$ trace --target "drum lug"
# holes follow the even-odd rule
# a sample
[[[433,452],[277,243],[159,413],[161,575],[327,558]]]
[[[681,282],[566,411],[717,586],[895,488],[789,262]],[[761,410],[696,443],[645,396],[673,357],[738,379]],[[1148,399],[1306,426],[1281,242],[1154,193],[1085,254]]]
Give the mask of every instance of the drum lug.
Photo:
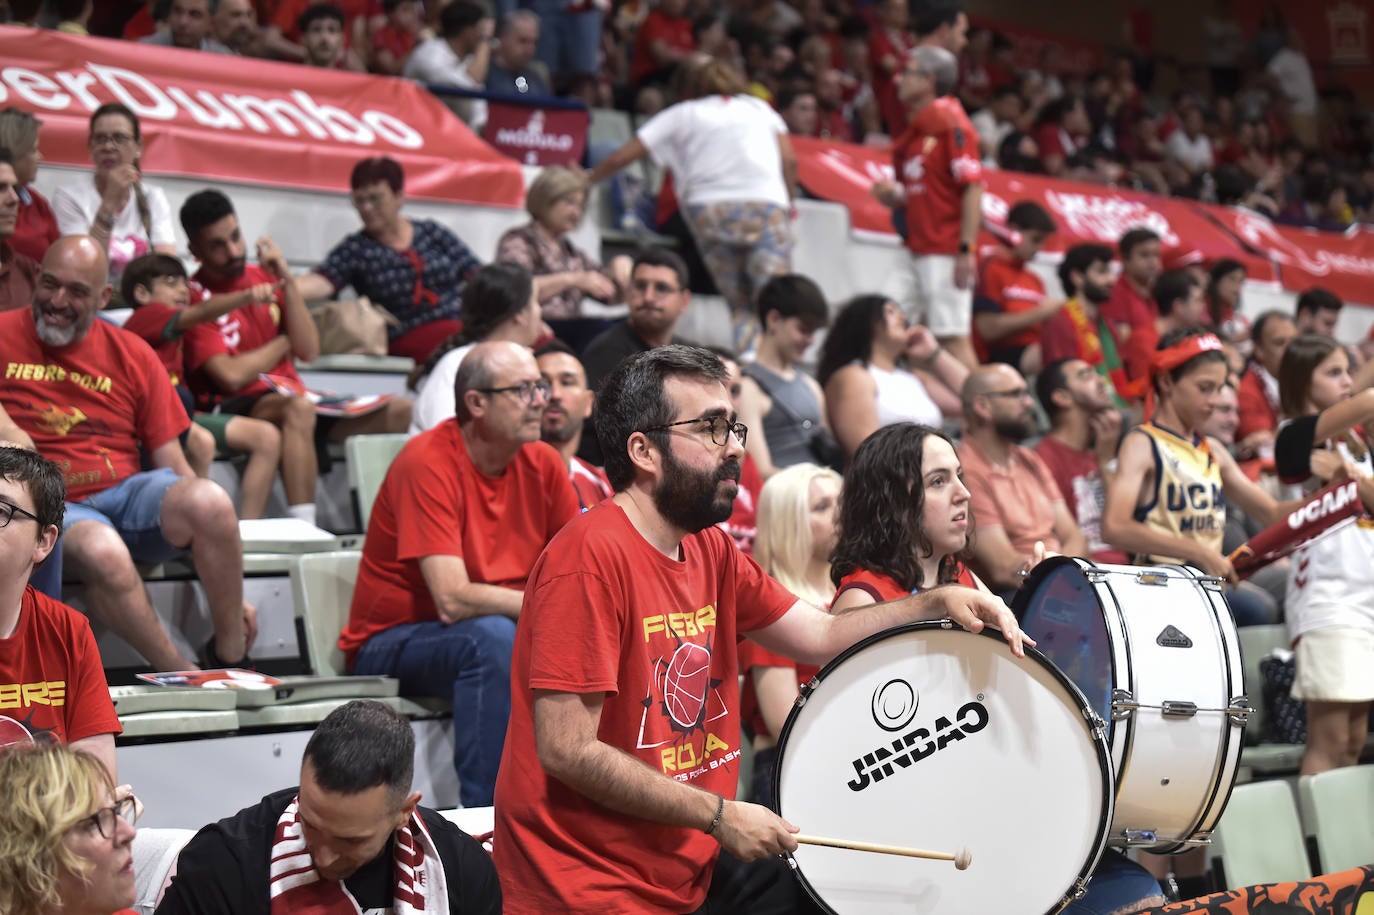
[[[1124,830],[1122,836],[1125,847],[1146,847],[1158,844],[1157,831],[1150,829],[1128,829]]]
[[[1105,723],[1101,717],[1094,710],[1087,708],[1083,708],[1082,713],[1089,725],[1090,732],[1095,739],[1105,740],[1107,736],[1107,731]]]
[[[1162,586],[1167,587],[1171,577],[1166,573],[1158,571],[1140,571],[1134,576],[1138,584],[1152,586]]]
[[[1202,577],[1197,580],[1202,588],[1217,593],[1223,593],[1226,585],[1225,580],[1217,577]]]
[[[1249,702],[1248,697],[1243,695],[1231,699],[1229,706],[1228,717],[1233,725],[1247,726],[1250,717],[1256,712]]]
[[[1071,901],[1076,902],[1080,900],[1086,896],[1091,877],[1083,878],[1077,881],[1070,890],[1069,895]]]
[[[1195,717],[1198,711],[1196,703],[1184,701],[1170,700],[1164,700],[1161,705],[1161,713],[1165,718],[1187,719]]]
[[[1107,580],[1111,573],[1106,570],[1098,568],[1082,569],[1085,578],[1092,584],[1098,584]]]
[[[1129,718],[1140,706],[1128,690],[1118,688],[1113,690],[1111,695],[1112,717],[1114,721]]]

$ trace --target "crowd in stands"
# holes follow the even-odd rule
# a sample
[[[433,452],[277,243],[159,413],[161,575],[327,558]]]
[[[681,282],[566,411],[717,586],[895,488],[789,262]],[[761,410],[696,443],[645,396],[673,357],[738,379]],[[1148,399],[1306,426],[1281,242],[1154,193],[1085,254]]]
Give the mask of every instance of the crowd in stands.
[[[61,602],[60,555],[93,617],[160,669],[250,665],[257,611],[244,600],[238,519],[263,515],[279,475],[289,515],[311,522],[330,444],[358,434],[410,431],[376,496],[341,648],[353,673],[396,676],[405,695],[451,698],[462,804],[497,807],[496,862],[508,911],[751,909],[743,900],[804,903],[776,855],[797,845],[774,811],[734,798],[734,765],[701,765],[743,721],[766,768],[784,710],[816,666],[869,634],[919,618],[998,627],[1017,654],[1023,637],[1005,602],[1048,553],[1118,564],[1188,563],[1223,581],[1236,625],[1286,621],[1298,643],[1296,696],[1308,702],[1307,774],[1354,763],[1364,747],[1374,684],[1374,534],[1354,525],[1241,583],[1229,551],[1329,480],[1373,477],[1374,365],[1358,341],[1333,339],[1342,301],[1324,288],[1304,290],[1293,312],[1243,316],[1244,267],[1234,261],[1164,265],[1159,234],[1142,227],[1064,252],[1054,289],[1030,265],[1058,226],[1038,203],[1014,201],[996,252],[977,251],[984,169],[1010,167],[1254,205],[1299,223],[1336,227],[1368,214],[1371,172],[1346,168],[1367,151],[1359,124],[1333,144],[1303,87],[1301,53],[1274,27],[1255,38],[1256,61],[1214,68],[1207,91],[1122,55],[1102,75],[1065,73],[1050,51],[1034,73],[1016,72],[999,35],[973,29],[958,7],[885,0],[863,10],[821,1],[756,3],[729,17],[679,1],[490,9],[466,0],[437,5],[280,3],[256,19],[246,0],[173,0],[142,6],[126,27],[154,44],[383,72],[517,93],[560,91],[650,115],[637,135],[591,170],[547,168],[528,191],[529,223],[506,232],[488,265],[448,225],[403,215],[405,175],[391,158],[362,159],[350,175],[360,225],[308,271],[294,274],[274,241],[242,225],[227,192],[210,186],[189,196],[177,213],[189,250],[177,251],[167,196],[141,176],[139,118],[118,103],[96,109],[88,126],[93,172],[60,186],[50,207],[35,188],[40,122],[15,108],[0,114],[0,563],[0,683],[68,683],[68,706],[29,724],[82,752],[25,758],[78,783],[48,820],[59,836],[123,846],[138,803],[115,782],[114,717],[87,622]],[[332,715],[307,746],[300,784],[200,833],[161,911],[232,911],[267,897],[267,869],[225,870],[233,841],[272,855],[311,854],[300,881],[271,892],[336,911],[339,881],[384,905],[406,867],[461,871],[469,905],[490,907],[495,888],[488,861],[416,802],[405,722],[365,703]],[[866,293],[836,304],[791,259],[795,182],[789,132],[893,143],[894,178],[872,186],[906,239],[901,264]],[[671,168],[682,219],[735,317],[734,351],[691,346],[677,330],[692,297],[687,262],[665,246],[601,264],[571,243],[593,183],[647,155]],[[415,360],[409,393],[357,418],[326,418],[305,395],[297,366],[321,354],[309,303],[353,289],[389,314],[388,351]],[[208,599],[215,633],[185,657],[156,616],[137,565],[188,555]],[[1158,903],[1161,887],[1114,853],[1092,886],[1122,911]],[[246,454],[238,505],[206,472],[224,452]],[[52,5],[67,32],[91,28],[91,2]],[[678,687],[704,670],[720,721]],[[319,843],[359,832],[359,850],[329,866]],[[583,299],[625,304],[625,318],[591,319]],[[116,299],[133,312],[121,330],[101,313]],[[1202,892],[1201,874],[1178,864],[1182,892]],[[365,766],[360,734],[389,748]],[[464,98],[464,117],[480,122],[481,99]],[[824,331],[814,377],[806,354]],[[48,867],[79,872],[78,853]]]

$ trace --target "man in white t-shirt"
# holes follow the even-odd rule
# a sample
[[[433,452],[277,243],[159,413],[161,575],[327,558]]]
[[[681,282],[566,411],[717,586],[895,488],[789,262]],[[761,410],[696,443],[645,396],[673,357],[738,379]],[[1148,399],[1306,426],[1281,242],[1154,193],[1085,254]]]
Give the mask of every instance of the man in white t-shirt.
[[[417,45],[406,62],[402,76],[429,84],[482,91],[485,87],[495,23],[487,8],[472,0],[456,0],[443,9],[440,20],[440,34]],[[481,99],[447,98],[446,102],[475,131],[480,132],[487,120],[487,102]]]
[[[1215,165],[1212,144],[1204,129],[1205,125],[1202,112],[1196,104],[1187,104],[1183,109],[1181,115],[1181,126],[1171,133],[1166,141],[1166,150],[1170,158],[1184,169],[1191,176],[1210,170]]]
[[[1318,97],[1311,65],[1303,53],[1293,46],[1294,38],[1290,33],[1285,38],[1285,45],[1266,63],[1265,70],[1271,86],[1288,105],[1289,122],[1294,135],[1306,148],[1311,149],[1317,146],[1316,121],[1318,110]]]

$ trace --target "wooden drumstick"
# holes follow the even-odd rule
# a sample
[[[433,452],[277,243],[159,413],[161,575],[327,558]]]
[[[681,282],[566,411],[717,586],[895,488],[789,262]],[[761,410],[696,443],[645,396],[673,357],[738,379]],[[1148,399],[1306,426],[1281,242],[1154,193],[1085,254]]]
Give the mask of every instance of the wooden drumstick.
[[[971,863],[971,853],[965,848],[956,853],[926,850],[901,846],[831,838],[804,834],[794,834],[797,843],[876,853],[927,859],[953,861],[957,870],[966,870]]]

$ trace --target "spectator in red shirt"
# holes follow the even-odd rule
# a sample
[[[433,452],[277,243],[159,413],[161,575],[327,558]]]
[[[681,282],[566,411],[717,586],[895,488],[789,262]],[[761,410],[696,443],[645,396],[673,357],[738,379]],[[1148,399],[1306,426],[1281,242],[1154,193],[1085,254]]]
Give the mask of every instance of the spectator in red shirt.
[[[455,382],[456,416],[413,438],[394,460],[381,486],[369,524],[348,623],[338,641],[354,674],[398,676],[403,694],[453,698],[454,756],[463,806],[490,806],[510,710],[511,650],[527,579],[538,557],[558,529],[578,514],[578,502],[563,456],[539,439],[549,390],[529,349],[510,342],[479,343],[464,359]]]
[[[962,54],[968,42],[969,21],[958,0],[931,0],[920,5],[912,23],[919,44],[943,48],[957,57]]]
[[[613,494],[602,469],[576,456],[581,443],[586,422],[590,416],[596,395],[589,387],[584,367],[571,348],[559,340],[552,340],[536,348],[535,354],[541,377],[549,386],[548,405],[542,420],[541,439],[555,448],[568,464],[571,481],[577,494],[580,510],[585,511]]]
[[[212,18],[213,33],[217,40],[238,55],[248,57],[267,57],[265,40],[257,19],[257,14],[251,0],[219,0]]]
[[[280,0],[271,12],[264,30],[266,43],[272,56],[288,61],[301,62],[306,61],[306,51],[302,44],[302,31],[301,18],[315,0]],[[344,16],[344,39],[347,46],[353,48],[365,48],[369,27],[380,27],[385,21],[378,0],[337,0],[337,4]]]
[[[1027,266],[1057,226],[1050,214],[1034,201],[1020,201],[1012,207],[1007,217],[1007,232],[997,252],[982,265],[975,295],[973,323],[975,343],[981,362],[1002,362],[1017,368],[1028,377],[1037,373],[1043,363],[1040,342],[1040,326],[1064,306],[1065,300],[1059,296],[1049,296],[1040,277]]]
[[[202,650],[204,662],[216,666],[242,665],[255,632],[255,611],[243,601],[241,543],[232,501],[216,483],[194,477],[177,439],[190,422],[155,354],[144,342],[95,317],[111,296],[104,252],[89,236],[69,236],[55,242],[45,257],[31,309],[0,313],[0,334],[11,369],[0,388],[0,439],[31,447],[58,463],[66,474],[69,501],[64,520],[64,562],[84,584],[89,614],[123,638],[157,670],[177,670],[191,665],[161,627],[134,563],[161,563],[188,550],[210,607],[216,634]],[[141,473],[145,458],[156,469]]]
[[[978,136],[956,100],[946,98],[957,80],[957,62],[950,51],[922,44],[908,56],[898,88],[911,116],[911,124],[893,148],[893,161],[897,182],[881,180],[871,188],[875,198],[891,207],[905,206],[906,245],[910,252],[907,270],[890,275],[892,298],[909,310],[924,304],[924,322],[948,351],[970,368],[978,364],[969,338],[972,313],[972,289],[975,276],[973,249],[981,223],[982,175]]]
[[[18,203],[17,220],[8,242],[13,250],[37,262],[41,260],[50,244],[60,236],[54,211],[45,197],[32,187],[42,158],[39,147],[39,129],[42,123],[31,114],[13,107],[0,110],[0,149],[8,149],[15,175]]]
[[[35,260],[15,250],[11,244],[20,209],[19,184],[8,151],[0,147],[0,311],[23,307],[29,303],[32,292],[37,282],[39,266]]]
[[[193,326],[185,336],[187,377],[201,409],[249,416],[276,424],[282,432],[281,471],[290,515],[314,524],[316,517],[315,491],[318,474],[317,441],[341,441],[349,435],[404,431],[410,420],[411,402],[399,398],[364,416],[318,421],[315,405],[302,394],[282,395],[261,375],[271,374],[290,387],[305,390],[292,360],[312,361],[319,355],[318,332],[285,258],[269,237],[257,242],[258,265],[246,264],[246,246],[231,201],[218,190],[204,190],[190,196],[179,213],[190,251],[202,264],[193,278],[193,294],[203,299],[271,283],[274,293],[270,301],[253,301],[212,322]]]
[[[816,96],[814,88],[811,84],[803,82],[793,82],[783,86],[776,96],[774,104],[791,134],[812,137],[818,134],[819,121]]]
[[[0,751],[20,735],[38,742],[59,742],[92,753],[112,775],[116,774],[114,736],[122,730],[107,689],[100,656],[87,619],[75,609],[37,592],[29,583],[31,574],[55,549],[63,517],[66,490],[59,467],[29,449],[0,445],[0,683],[8,684],[0,720],[5,726],[0,738]]]
[[[306,65],[320,68],[359,71],[364,69],[363,63],[354,52],[345,48],[345,18],[342,9],[334,3],[315,3],[307,8],[301,15],[298,22],[298,31]]]
[[[906,103],[900,98],[898,86],[909,53],[916,44],[915,37],[909,29],[910,8],[908,0],[882,0],[877,6],[878,22],[869,37],[869,53],[872,66],[872,85],[884,127],[891,136],[897,137],[906,127],[909,114]]]
[[[696,49],[692,19],[686,15],[687,0],[662,0],[648,15],[640,25],[635,37],[630,74],[632,84],[637,86],[650,82],[667,84],[680,63],[688,59]]]
[[[1153,298],[1158,310],[1158,316],[1155,321],[1155,332],[1158,339],[1176,328],[1204,324],[1207,320],[1207,306],[1202,285],[1191,271],[1184,269],[1175,269],[1162,272],[1153,285]]]
[[[386,75],[399,76],[402,72],[406,60],[417,43],[422,16],[420,0],[382,0],[382,7],[386,16],[386,24],[371,34],[369,68],[373,72]]]
[[[1281,413],[1278,374],[1283,355],[1289,343],[1298,336],[1297,328],[1290,316],[1278,311],[1268,311],[1258,317],[1252,326],[1251,337],[1253,348],[1251,360],[1238,385],[1238,424],[1234,434],[1241,457],[1257,455],[1271,457]]]
[[[1039,149],[1041,166],[1044,173],[1053,177],[1063,176],[1068,170],[1075,155],[1085,148],[1092,128],[1082,99],[1071,95],[1065,95],[1046,104],[1042,109],[1033,134]]]
[[[1295,323],[1299,334],[1316,333],[1336,338],[1336,329],[1344,302],[1336,295],[1323,287],[1310,287],[1300,294],[1295,305]]]
[[[1112,549],[1101,536],[1101,520],[1107,485],[1115,471],[1123,418],[1115,403],[1108,381],[1082,359],[1064,359],[1049,363],[1036,376],[1036,396],[1050,421],[1051,429],[1032,449],[1050,470],[1068,509],[1082,532],[1092,559],[1097,562],[1128,564],[1130,560],[1124,552]]]
[[[848,143],[855,140],[852,117],[845,99],[844,74],[839,69],[827,68],[820,73],[815,83],[815,95],[817,110],[817,137]]]
[[[1155,329],[1156,308],[1152,298],[1154,283],[1162,270],[1161,239],[1153,230],[1136,227],[1123,234],[1118,244],[1121,261],[1121,273],[1112,289],[1111,297],[1101,308],[1102,314],[1111,325],[1128,378],[1142,388],[1149,383],[1149,361],[1158,338]]]
[[[1045,363],[1072,358],[1085,360],[1107,381],[1119,407],[1126,407],[1127,399],[1141,396],[1130,391],[1115,334],[1110,323],[1101,315],[1100,308],[1110,298],[1112,250],[1104,245],[1079,244],[1065,252],[1058,271],[1061,286],[1068,299],[1063,308],[1043,324],[1041,339],[1042,356]]]

